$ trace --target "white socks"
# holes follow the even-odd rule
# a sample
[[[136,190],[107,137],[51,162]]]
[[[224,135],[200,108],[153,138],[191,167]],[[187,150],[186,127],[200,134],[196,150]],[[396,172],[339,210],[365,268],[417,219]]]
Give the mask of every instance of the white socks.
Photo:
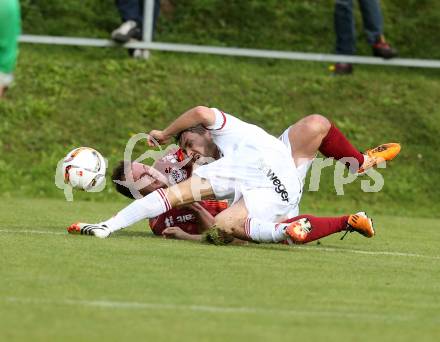
[[[108,220],[100,223],[101,224],[105,224],[113,232],[131,225],[141,220],[148,218],[153,218],[171,209],[171,205],[165,195],[163,189],[159,189],[142,198],[135,201],[117,213],[115,216]]]
[[[286,236],[284,232],[284,228],[289,225],[285,223],[277,223],[267,222],[254,218],[247,218],[245,222],[245,231],[248,236],[254,241],[261,242],[279,242],[285,240]]]

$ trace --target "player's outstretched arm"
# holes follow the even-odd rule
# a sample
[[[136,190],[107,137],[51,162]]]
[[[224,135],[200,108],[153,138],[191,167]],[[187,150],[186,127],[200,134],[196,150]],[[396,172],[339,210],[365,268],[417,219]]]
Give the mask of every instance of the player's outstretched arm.
[[[176,227],[169,227],[165,229],[162,233],[163,236],[168,239],[190,240],[197,241],[201,241],[202,239],[202,235],[198,235],[190,234],[184,231],[179,227],[175,226]]]
[[[214,111],[207,107],[203,106],[198,106],[189,110],[182,114],[166,128],[162,131],[158,130],[153,130],[149,133],[151,137],[155,139],[159,144],[165,144],[170,142],[171,138],[176,135],[180,132],[184,130],[198,125],[209,126],[213,125],[215,122],[215,115]],[[155,146],[154,141],[148,141],[149,146]]]
[[[162,233],[163,236],[168,239],[174,239],[183,240],[198,241],[202,242],[203,240],[203,235],[197,235],[191,234],[184,232],[181,228],[177,227],[167,227]],[[246,241],[234,238],[230,244],[235,245],[241,245],[249,243]]]

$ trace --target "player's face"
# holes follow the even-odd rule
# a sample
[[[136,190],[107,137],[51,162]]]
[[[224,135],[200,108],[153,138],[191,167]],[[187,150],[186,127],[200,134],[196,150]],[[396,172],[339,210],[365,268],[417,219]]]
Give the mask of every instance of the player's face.
[[[217,156],[218,152],[217,146],[214,143],[209,132],[206,132],[202,134],[197,133],[188,131],[183,133],[180,141],[181,147],[186,154],[196,162],[200,157],[214,158]]]
[[[164,183],[163,178],[164,176],[157,170],[147,165],[137,162],[133,162],[131,166],[131,175],[134,182],[136,182],[136,187],[143,196],[144,196],[156,190],[168,186]],[[129,176],[126,180],[131,180]]]

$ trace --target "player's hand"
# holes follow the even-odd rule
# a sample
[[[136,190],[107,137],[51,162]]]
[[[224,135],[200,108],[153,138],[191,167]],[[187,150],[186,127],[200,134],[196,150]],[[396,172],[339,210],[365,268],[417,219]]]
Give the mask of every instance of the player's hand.
[[[206,210],[199,202],[194,202],[192,203],[179,206],[178,207],[178,208],[187,209],[194,211],[195,214],[200,214],[198,213],[202,212]]]
[[[189,209],[191,209],[196,212],[198,212],[204,210],[204,207],[198,202],[194,202],[185,206],[186,207]]]
[[[157,146],[157,142],[159,145],[163,145],[169,143],[171,139],[172,138],[168,136],[163,133],[163,131],[157,130],[153,130],[149,133],[148,144],[150,147],[154,147]]]
[[[182,230],[181,228],[177,227],[169,227],[164,230],[163,230],[162,234],[165,238],[169,239],[173,239],[188,240],[188,236],[191,235],[187,233]]]

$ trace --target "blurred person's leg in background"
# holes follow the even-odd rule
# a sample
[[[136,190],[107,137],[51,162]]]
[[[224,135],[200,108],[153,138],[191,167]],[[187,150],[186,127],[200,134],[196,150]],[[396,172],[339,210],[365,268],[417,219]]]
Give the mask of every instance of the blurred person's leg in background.
[[[391,58],[397,56],[397,50],[393,49],[385,40],[383,32],[383,18],[380,6],[379,0],[359,0],[359,4],[362,16],[366,37],[368,42],[372,48],[373,55],[378,57]],[[356,51],[356,41],[355,18],[353,12],[353,0],[335,0],[334,20],[336,39],[336,44],[335,53],[343,55],[353,55]],[[332,67],[332,71],[336,74],[351,74],[353,70],[351,63],[337,63]]]
[[[397,50],[393,49],[386,41],[384,36],[383,19],[382,12],[380,6],[379,0],[359,0],[359,3],[363,20],[364,28],[367,40],[367,42],[371,45],[373,54],[378,57],[388,58],[392,58],[397,56],[398,54]]]
[[[122,22],[121,26],[112,32],[112,39],[120,43],[125,43],[131,39],[142,40],[142,21],[143,17],[141,9],[141,4],[144,0],[116,0],[116,6],[118,9]]]
[[[116,0],[116,4],[122,21],[122,25],[112,32],[112,39],[121,43],[125,43],[131,39],[142,40],[144,6],[145,0]],[[160,0],[155,0],[154,5],[153,27],[155,29],[160,10]]]
[[[356,40],[355,21],[353,13],[353,0],[335,0],[334,19],[334,25],[336,37],[336,45],[335,50],[336,54],[347,55],[354,55],[356,51],[355,43],[356,45]],[[333,67],[334,74],[350,74],[352,71],[352,65],[348,63],[336,63]]]
[[[371,45],[375,44],[377,40],[383,33],[383,19],[380,7],[379,0],[359,0],[359,3],[362,16],[364,29],[368,43]]]
[[[338,54],[351,55],[355,53],[356,32],[355,31],[355,22],[353,14],[353,0],[336,0],[335,3],[334,17],[334,21],[336,37],[336,53]]]
[[[11,84],[13,80],[13,72],[15,68],[18,51],[18,39],[20,32],[20,8],[18,0],[1,0],[0,3],[0,98]]]

